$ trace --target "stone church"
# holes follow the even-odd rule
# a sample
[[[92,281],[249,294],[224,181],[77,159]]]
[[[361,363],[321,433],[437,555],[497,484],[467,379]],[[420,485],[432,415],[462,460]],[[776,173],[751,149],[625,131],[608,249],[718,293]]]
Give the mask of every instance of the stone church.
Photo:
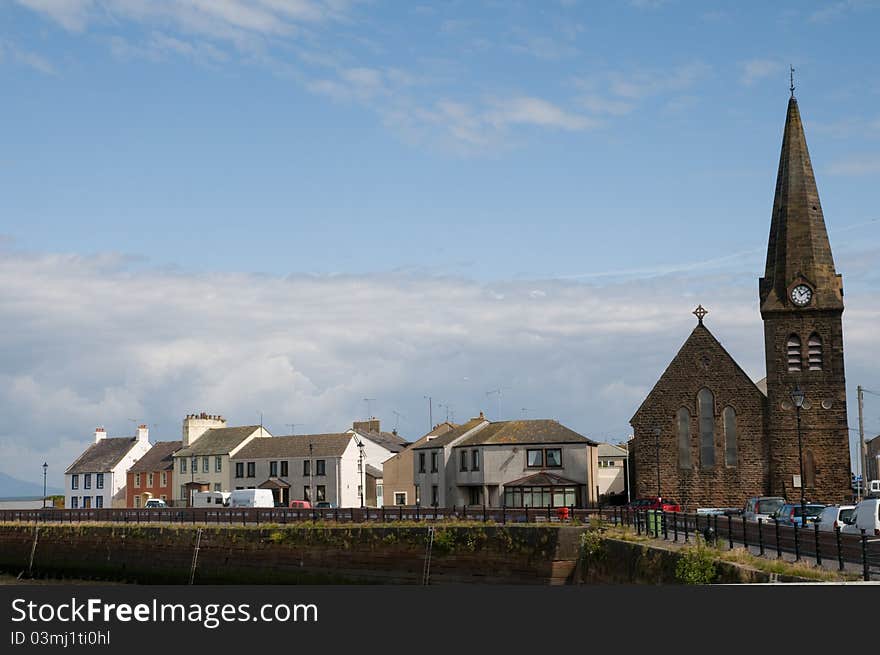
[[[798,106],[793,90],[787,111],[774,200],[764,276],[759,281],[759,300],[765,338],[766,379],[754,383],[704,324],[705,309],[695,310],[699,322],[630,421],[634,431],[631,454],[635,496],[659,495],[678,501],[686,511],[701,507],[742,507],[750,495],[779,495],[797,503],[802,482],[807,500],[830,502],[852,498],[842,328],[843,292],[841,275],[836,272]],[[799,413],[791,396],[798,388],[804,396]],[[800,419],[801,449],[798,438],[798,412]]]

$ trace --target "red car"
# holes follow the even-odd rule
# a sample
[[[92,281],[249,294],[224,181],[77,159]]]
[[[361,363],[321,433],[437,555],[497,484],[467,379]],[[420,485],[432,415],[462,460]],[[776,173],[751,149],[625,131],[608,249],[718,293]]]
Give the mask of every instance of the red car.
[[[681,512],[681,507],[677,502],[659,497],[653,496],[652,497],[640,498],[632,502],[628,506],[630,510],[657,510],[665,512]]]

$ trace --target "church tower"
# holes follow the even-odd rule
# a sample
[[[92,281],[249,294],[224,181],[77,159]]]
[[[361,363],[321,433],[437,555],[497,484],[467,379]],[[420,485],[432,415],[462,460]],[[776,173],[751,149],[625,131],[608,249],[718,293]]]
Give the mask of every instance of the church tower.
[[[770,462],[770,493],[798,501],[801,490],[794,486],[800,471],[796,409],[790,393],[797,388],[804,392],[805,398],[800,411],[805,495],[809,499],[831,502],[851,498],[849,437],[847,419],[842,326],[843,292],[841,275],[836,272],[797,102],[792,91],[788,106],[777,179],[764,277],[759,280],[760,309],[764,323],[767,382],[766,430]]]

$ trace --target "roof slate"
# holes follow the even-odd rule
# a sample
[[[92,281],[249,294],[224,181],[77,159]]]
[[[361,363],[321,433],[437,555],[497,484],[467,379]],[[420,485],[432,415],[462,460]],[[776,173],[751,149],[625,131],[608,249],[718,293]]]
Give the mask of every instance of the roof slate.
[[[561,424],[557,421],[546,419],[530,419],[499,422],[493,422],[458,443],[455,447],[465,447],[477,445],[510,444],[573,443],[583,442],[584,444],[597,445],[597,443]]]
[[[261,428],[259,424],[258,425],[244,426],[211,429],[207,431],[187,447],[177,452],[174,456],[185,456],[218,455],[227,454],[253,433]]]
[[[467,422],[456,427],[432,439],[428,440],[426,435],[424,444],[420,446],[416,446],[415,449],[429,449],[436,448],[447,445],[481,424],[489,422],[484,418],[479,417],[471,419]]]
[[[325,434],[278,436],[253,440],[244,446],[232,459],[238,460],[248,459],[325,457],[340,457],[353,437],[352,433],[332,433]],[[310,454],[309,444],[313,446]]]
[[[616,445],[607,443],[600,443],[598,446],[598,457],[624,457],[628,455],[628,451],[626,449]]]
[[[141,472],[146,472],[167,471],[173,469],[173,453],[182,447],[182,441],[170,441],[158,442],[128,470],[131,472],[137,473]]]
[[[120,437],[116,438],[104,438],[90,446],[66,469],[65,474],[73,474],[93,472],[103,472],[110,471],[131,449],[138,441],[136,437]]]
[[[393,453],[397,453],[401,451],[409,445],[408,441],[399,435],[393,433],[357,430],[356,433],[385,448]]]
[[[530,475],[504,484],[506,489],[515,486],[558,486],[563,485],[567,486],[578,485],[582,483],[580,483],[546,471],[540,471]]]

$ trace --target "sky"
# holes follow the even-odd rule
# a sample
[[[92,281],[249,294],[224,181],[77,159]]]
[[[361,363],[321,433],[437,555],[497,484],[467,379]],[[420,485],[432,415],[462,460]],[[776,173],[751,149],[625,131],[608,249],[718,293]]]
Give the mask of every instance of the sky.
[[[100,424],[112,435],[132,434],[136,423],[150,424],[152,440],[179,439],[182,418],[192,412],[221,413],[233,424],[264,423],[275,433],[341,431],[370,412],[413,440],[428,430],[430,396],[434,419],[551,417],[596,440],[622,441],[630,432],[629,419],[696,323],[690,312],[699,302],[711,311],[705,322],[754,380],[764,376],[763,335],[757,302],[792,66],[836,265],[846,288],[845,334],[850,426],[857,428],[855,386],[880,391],[880,358],[873,339],[879,314],[877,258],[880,251],[880,59],[876,42],[880,2],[688,2],[675,0],[405,3],[368,0],[4,0],[0,5],[0,442],[0,472],[36,480],[46,459],[54,485]],[[868,436],[880,433],[880,395],[864,399]]]

